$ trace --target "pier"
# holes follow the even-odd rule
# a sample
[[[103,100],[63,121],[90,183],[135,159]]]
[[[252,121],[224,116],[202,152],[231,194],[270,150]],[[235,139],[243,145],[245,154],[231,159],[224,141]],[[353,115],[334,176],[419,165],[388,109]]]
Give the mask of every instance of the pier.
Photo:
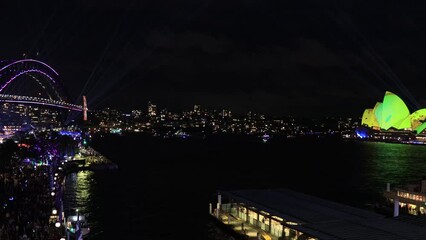
[[[110,170],[114,170],[118,169],[118,165],[107,158],[101,154],[91,147],[87,146],[88,147],[82,147],[79,149],[79,153],[64,162],[64,169],[67,174],[74,172],[82,171],[86,170],[95,171]]]
[[[243,189],[231,191],[219,191],[217,204],[210,203],[210,214],[222,225],[237,233],[245,239],[291,240],[304,239],[315,240],[319,239],[324,240],[374,239],[379,240],[423,239],[426,234],[426,228],[400,218],[394,218],[366,210],[357,208],[320,198],[293,191],[288,189],[270,189],[266,190],[252,189]]]

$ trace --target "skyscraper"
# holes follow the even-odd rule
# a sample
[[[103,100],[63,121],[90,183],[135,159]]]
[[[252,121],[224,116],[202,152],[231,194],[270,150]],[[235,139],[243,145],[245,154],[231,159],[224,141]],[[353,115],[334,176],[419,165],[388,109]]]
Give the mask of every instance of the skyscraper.
[[[149,101],[148,104],[148,116],[154,117],[155,115],[156,117],[156,113],[157,109],[156,105],[151,103],[151,101]]]

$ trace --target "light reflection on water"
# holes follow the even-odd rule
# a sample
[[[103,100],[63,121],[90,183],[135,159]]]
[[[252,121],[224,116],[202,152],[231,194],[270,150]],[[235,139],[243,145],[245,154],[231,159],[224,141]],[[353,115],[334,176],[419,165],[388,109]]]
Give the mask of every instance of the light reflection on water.
[[[378,181],[381,183],[388,182],[394,185],[398,185],[420,180],[424,176],[426,175],[426,147],[424,146],[400,144],[378,143],[365,143],[371,147],[367,148],[371,155],[368,159],[369,161],[368,165],[371,169],[367,169],[368,178],[372,180]]]
[[[65,185],[64,198],[64,211],[66,216],[76,214],[75,210],[78,209],[80,213],[84,214],[87,220],[90,227],[98,225],[96,219],[92,219],[91,216],[93,209],[92,205],[93,203],[93,199],[92,194],[95,181],[93,176],[95,172],[89,171],[79,171],[81,172],[69,174],[66,179]]]

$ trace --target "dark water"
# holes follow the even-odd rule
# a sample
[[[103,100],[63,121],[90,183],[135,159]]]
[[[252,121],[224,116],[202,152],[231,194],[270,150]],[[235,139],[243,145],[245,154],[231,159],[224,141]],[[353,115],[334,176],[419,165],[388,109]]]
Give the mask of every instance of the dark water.
[[[233,136],[208,138],[204,140],[182,139],[164,139],[138,135],[129,136],[109,136],[94,139],[91,145],[120,166],[117,171],[95,172],[82,172],[74,176],[78,187],[74,189],[78,194],[68,193],[67,198],[69,207],[77,207],[88,216],[92,234],[86,239],[206,239],[206,224],[208,220],[208,203],[214,201],[217,189],[264,188],[288,188],[362,208],[381,200],[381,195],[388,181],[391,185],[402,184],[419,180],[426,174],[426,146],[383,143],[349,142],[338,140],[312,140],[272,141],[265,144],[254,138]]]

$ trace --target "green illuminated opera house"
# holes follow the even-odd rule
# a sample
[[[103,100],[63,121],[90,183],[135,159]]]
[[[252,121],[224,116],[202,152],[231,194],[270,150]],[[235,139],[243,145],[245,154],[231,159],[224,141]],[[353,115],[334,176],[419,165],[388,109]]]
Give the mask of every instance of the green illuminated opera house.
[[[409,109],[401,98],[392,92],[386,91],[385,95],[382,102],[377,102],[373,108],[365,109],[363,114],[362,119],[361,125],[369,127],[373,129],[380,130],[403,130],[412,131],[417,134],[422,133],[426,126],[426,108],[421,109],[414,112],[410,114]]]

